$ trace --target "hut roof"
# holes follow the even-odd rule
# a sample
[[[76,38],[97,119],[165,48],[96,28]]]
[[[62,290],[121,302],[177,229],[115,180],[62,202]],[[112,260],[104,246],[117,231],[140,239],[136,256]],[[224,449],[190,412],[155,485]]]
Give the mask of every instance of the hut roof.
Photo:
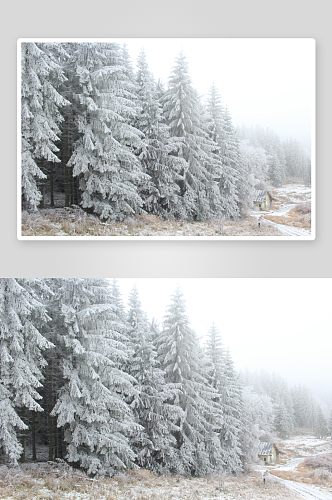
[[[254,202],[264,202],[267,194],[269,192],[262,190],[255,190],[254,195]]]
[[[266,442],[262,442],[261,444],[261,448],[259,452],[259,455],[269,455],[271,452],[273,445],[273,443]]]

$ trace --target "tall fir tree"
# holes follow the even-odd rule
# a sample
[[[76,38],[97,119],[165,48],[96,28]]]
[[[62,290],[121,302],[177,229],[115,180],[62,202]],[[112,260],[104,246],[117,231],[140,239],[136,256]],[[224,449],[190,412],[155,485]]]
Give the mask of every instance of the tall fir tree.
[[[236,146],[234,142],[234,130],[231,122],[231,118],[227,108],[222,105],[221,98],[218,90],[214,83],[209,90],[207,104],[207,110],[210,116],[210,133],[211,137],[218,147],[217,152],[221,159],[220,173],[218,179],[218,184],[220,193],[222,212],[225,217],[230,218],[236,218],[239,214],[239,204],[238,185],[239,181],[238,168],[238,156]]]
[[[317,415],[315,421],[314,428],[315,436],[319,438],[326,438],[329,434],[329,430],[328,423],[324,415],[320,406],[321,405],[317,405]]]
[[[56,144],[59,140],[60,127],[63,117],[60,112],[62,107],[70,104],[57,90],[60,84],[66,80],[62,69],[53,56],[51,49],[55,50],[58,44],[51,44],[28,42],[21,42],[21,176],[22,198],[35,211],[43,197],[39,187],[38,183],[47,177],[45,173],[48,163],[52,164],[61,162],[56,153],[60,150]]]
[[[291,433],[291,428],[289,416],[286,408],[283,402],[280,402],[277,406],[276,412],[275,415],[275,428],[278,434],[282,439],[286,439],[290,437]]]
[[[68,444],[66,457],[69,462],[77,462],[90,474],[111,475],[116,471],[134,466],[135,455],[131,449],[129,442],[131,434],[139,431],[139,426],[134,422],[131,411],[124,399],[134,395],[133,379],[120,368],[127,362],[125,339],[114,327],[118,320],[107,280],[95,279],[67,279],[59,291],[58,298],[61,305],[61,313],[63,317],[63,328],[60,333],[64,351],[62,367],[65,384],[61,390],[58,400],[52,412],[57,418],[59,428],[64,427],[65,440]]]
[[[0,444],[11,461],[15,464],[20,457],[24,460],[25,447],[24,432],[28,427],[26,424],[27,412],[44,411],[39,403],[41,396],[38,391],[42,386],[43,370],[47,362],[42,354],[53,345],[41,334],[42,327],[49,321],[45,305],[39,299],[49,292],[41,279],[26,279],[0,278],[0,349],[1,363],[0,390],[1,394],[0,407]],[[22,432],[20,442],[18,438],[17,430]]]
[[[162,332],[157,340],[158,348],[158,359],[166,375],[166,380],[177,385],[180,391],[177,403],[183,411],[184,415],[179,422],[179,431],[174,433],[182,463],[182,468],[180,472],[191,475],[203,475],[213,470],[215,466],[211,461],[210,451],[205,443],[214,439],[217,428],[216,422],[220,410],[213,400],[217,392],[209,384],[202,369],[201,354],[195,334],[189,325],[189,320],[186,314],[184,299],[181,291],[178,287],[172,296],[172,301],[168,308],[164,319]],[[219,464],[220,458],[216,453],[214,458]],[[216,416],[216,420],[211,421],[211,416]]]
[[[207,131],[202,123],[201,116],[202,110],[197,93],[192,86],[187,61],[182,50],[175,61],[175,65],[169,78],[168,87],[164,97],[164,114],[172,137],[182,138],[183,144],[177,154],[186,162],[180,172],[179,185],[185,211],[187,218],[201,220],[214,216],[214,205],[218,207],[218,193],[214,188],[216,184],[214,162],[216,161],[213,155],[215,144],[209,137]]]
[[[134,151],[140,147],[142,134],[132,124],[137,115],[135,88],[128,75],[128,63],[123,60],[120,45],[113,43],[83,43],[80,48],[77,63],[77,71],[81,88],[78,98],[84,110],[78,117],[78,126],[80,138],[68,163],[68,167],[73,167],[73,176],[79,176],[83,208],[90,209],[104,220],[122,220],[126,217],[140,212],[143,203],[136,186],[148,180],[148,176],[142,172],[140,161]]]
[[[141,187],[141,194],[144,200],[144,206],[147,211],[164,217],[177,216],[183,216],[181,199],[179,195],[180,189],[177,183],[179,179],[179,172],[186,162],[177,155],[182,143],[177,137],[170,137],[169,130],[162,115],[162,106],[158,98],[157,87],[149,70],[143,48],[138,57],[136,79],[138,88],[137,93],[140,111],[137,117],[137,128],[144,133],[142,148],[138,152],[145,173],[150,176],[150,180]]]
[[[183,413],[180,408],[173,404],[179,392],[173,384],[165,382],[163,371],[157,367],[156,352],[151,338],[150,327],[145,314],[142,309],[136,286],[134,286],[129,297],[129,305],[128,320],[130,327],[130,339],[134,353],[127,370],[136,380],[137,395],[131,403],[136,420],[142,427],[142,432],[134,437],[131,442],[137,457],[138,466],[157,472],[176,472],[179,467],[179,461],[174,434],[178,429],[176,422],[180,420]]]
[[[242,470],[241,456],[245,456],[245,451],[241,445],[241,438],[243,438],[245,427],[243,422],[245,415],[243,408],[242,392],[229,350],[227,348],[224,359],[223,383],[221,389],[221,398],[223,413],[224,423],[221,430],[220,436],[224,466],[227,471],[236,474]],[[246,437],[250,436],[251,432],[247,428]]]

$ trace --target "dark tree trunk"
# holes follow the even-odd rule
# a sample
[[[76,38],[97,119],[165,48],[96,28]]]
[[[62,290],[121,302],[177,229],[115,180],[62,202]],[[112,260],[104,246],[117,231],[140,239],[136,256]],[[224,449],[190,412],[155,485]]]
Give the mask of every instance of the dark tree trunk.
[[[67,167],[67,164],[69,160],[69,114],[67,114],[66,119],[66,129],[65,150],[65,206],[68,207],[69,205],[69,167]]]
[[[49,441],[49,460],[53,462],[53,423],[51,415],[52,407],[53,391],[52,370],[52,359],[50,359],[49,362],[49,370],[48,391],[48,431],[49,437],[48,435]]]
[[[44,208],[44,201],[45,203],[44,196],[44,179],[41,179],[40,184],[40,190],[42,197],[39,206],[41,207],[39,208]],[[44,173],[44,160],[45,159],[41,158],[41,163],[40,168],[43,173]]]
[[[53,208],[54,206],[54,175],[53,168],[54,168],[53,164],[51,164],[50,169],[50,203]]]
[[[25,432],[26,431],[22,430],[21,439],[20,439],[23,450],[22,454],[20,458],[20,462],[25,462],[26,455],[25,452],[25,444],[26,446],[25,439]],[[25,407],[22,407],[21,412],[21,419],[25,424]]]
[[[32,412],[32,421],[31,425],[32,433],[32,460],[35,461],[37,460],[36,449],[36,418],[35,412]]]

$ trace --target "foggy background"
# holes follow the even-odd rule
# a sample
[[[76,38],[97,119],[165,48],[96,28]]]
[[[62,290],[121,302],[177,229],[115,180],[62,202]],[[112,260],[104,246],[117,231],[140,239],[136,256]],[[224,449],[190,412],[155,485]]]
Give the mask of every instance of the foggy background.
[[[314,118],[315,94],[315,40],[311,38],[169,38],[118,38],[118,43],[125,43],[130,54],[132,63],[135,70],[138,55],[143,46],[145,51],[149,68],[156,80],[161,79],[166,86],[176,58],[182,48],[186,56],[193,85],[204,99],[213,82],[217,86],[224,104],[228,106],[234,125],[259,125],[272,128],[282,139],[293,138],[299,140],[308,153],[310,152],[311,129]]]
[[[125,306],[132,287],[136,282],[142,307],[147,313],[150,320],[154,317],[160,326],[174,290],[179,285],[183,293],[191,326],[200,338],[200,343],[204,345],[207,333],[213,321],[219,330],[225,347],[229,347],[236,369],[255,371],[265,370],[272,374],[274,372],[286,380],[290,386],[301,383],[305,385],[319,395],[331,394],[332,368],[331,358],[332,346],[331,326],[332,322],[331,297],[332,279],[255,278],[251,279],[234,278],[192,278],[186,279],[166,278],[136,279],[122,278],[117,280]]]

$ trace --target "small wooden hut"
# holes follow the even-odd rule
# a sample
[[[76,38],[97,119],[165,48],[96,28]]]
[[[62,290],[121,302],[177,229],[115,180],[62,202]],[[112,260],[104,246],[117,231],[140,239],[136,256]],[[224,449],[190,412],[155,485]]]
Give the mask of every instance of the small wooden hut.
[[[253,201],[254,205],[261,209],[261,210],[271,208],[273,199],[271,195],[268,191],[260,190],[256,190],[254,194],[254,198]]]
[[[280,452],[276,445],[274,443],[262,442],[261,445],[258,455],[259,458],[266,463],[272,463],[279,462],[279,456]]]

